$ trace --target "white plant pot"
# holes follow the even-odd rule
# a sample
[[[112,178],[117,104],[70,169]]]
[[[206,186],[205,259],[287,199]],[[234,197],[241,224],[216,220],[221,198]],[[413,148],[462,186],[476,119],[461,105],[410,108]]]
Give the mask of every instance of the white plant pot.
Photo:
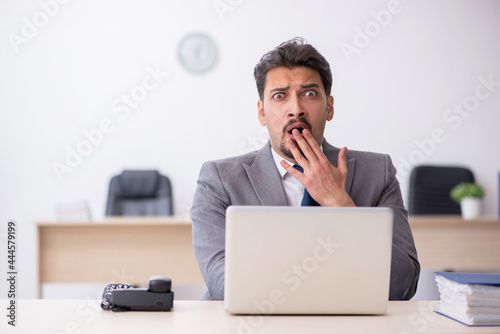
[[[481,214],[481,199],[477,198],[467,197],[469,198],[463,198],[461,201],[461,211],[463,219],[468,220],[472,220],[478,218]]]

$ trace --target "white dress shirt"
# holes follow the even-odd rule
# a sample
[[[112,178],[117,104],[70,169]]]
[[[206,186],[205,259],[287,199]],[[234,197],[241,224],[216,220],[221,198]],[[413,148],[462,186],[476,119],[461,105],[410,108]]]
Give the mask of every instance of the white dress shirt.
[[[289,206],[301,206],[302,199],[304,194],[304,190],[305,188],[300,181],[287,172],[281,165],[279,161],[284,160],[290,165],[293,166],[293,164],[284,159],[275,152],[273,148],[270,148],[276,165],[281,176],[281,180],[284,190],[286,196],[287,202]]]

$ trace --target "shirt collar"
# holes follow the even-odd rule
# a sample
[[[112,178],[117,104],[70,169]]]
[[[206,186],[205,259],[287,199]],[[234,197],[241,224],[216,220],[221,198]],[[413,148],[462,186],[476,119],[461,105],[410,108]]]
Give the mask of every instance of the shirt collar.
[[[281,176],[281,178],[285,178],[284,177],[287,172],[282,166],[280,162],[282,161],[280,160],[284,160],[291,166],[293,166],[293,164],[285,159],[284,159],[277,153],[275,151],[271,145],[271,150],[273,157],[274,161]]]

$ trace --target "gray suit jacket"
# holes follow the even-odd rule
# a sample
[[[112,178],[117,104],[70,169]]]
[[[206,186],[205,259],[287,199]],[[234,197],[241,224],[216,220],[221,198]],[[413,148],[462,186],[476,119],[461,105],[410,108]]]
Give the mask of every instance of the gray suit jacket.
[[[208,289],[204,299],[224,300],[225,232],[225,213],[228,206],[239,205],[287,206],[287,202],[279,173],[272,156],[270,143],[267,143],[262,149],[241,156],[207,162],[202,166],[190,213],[192,220],[193,244],[198,264]],[[399,184],[395,176],[396,170],[388,155],[348,150],[346,154],[348,173],[345,188],[357,206],[373,207],[377,206],[390,207],[394,212],[392,257],[390,291],[390,300],[410,299],[416,291],[420,268],[411,230],[407,218],[408,214],[404,207]],[[330,145],[324,140],[323,151],[332,165],[336,166],[339,149]]]

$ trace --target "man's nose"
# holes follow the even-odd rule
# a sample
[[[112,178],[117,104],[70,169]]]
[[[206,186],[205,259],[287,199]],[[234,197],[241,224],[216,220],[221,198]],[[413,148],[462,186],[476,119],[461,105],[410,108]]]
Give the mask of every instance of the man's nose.
[[[290,118],[297,118],[304,117],[306,113],[302,106],[300,102],[300,100],[296,95],[295,97],[290,99],[287,107],[287,116]]]

